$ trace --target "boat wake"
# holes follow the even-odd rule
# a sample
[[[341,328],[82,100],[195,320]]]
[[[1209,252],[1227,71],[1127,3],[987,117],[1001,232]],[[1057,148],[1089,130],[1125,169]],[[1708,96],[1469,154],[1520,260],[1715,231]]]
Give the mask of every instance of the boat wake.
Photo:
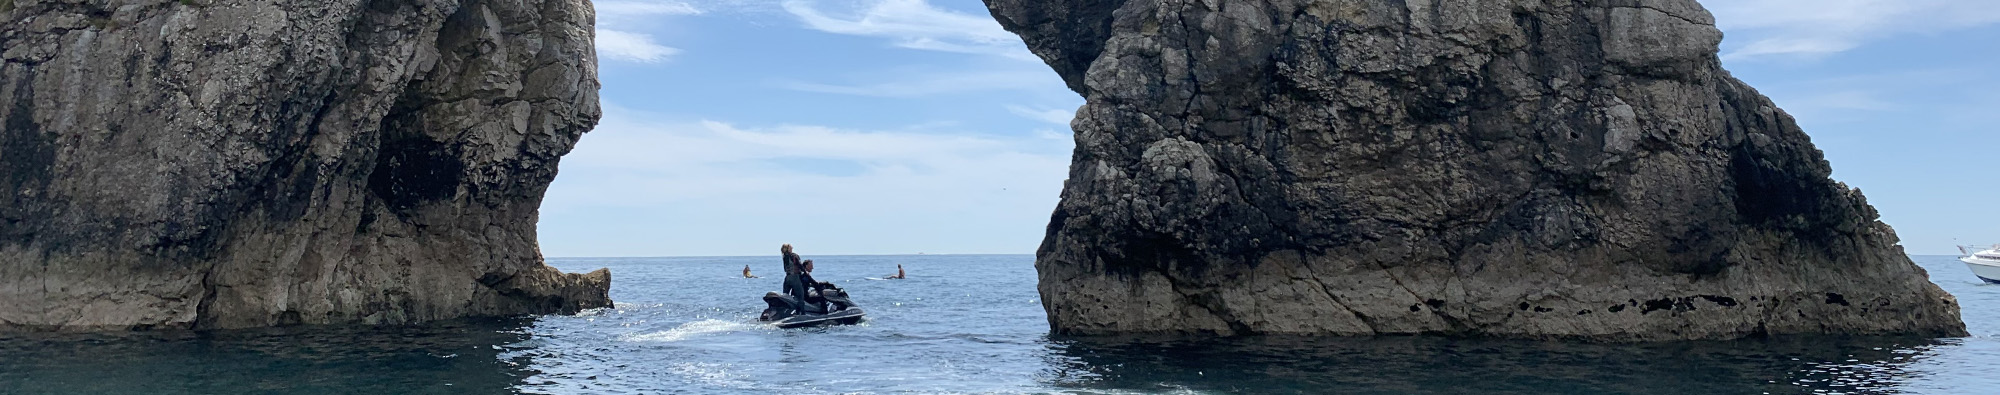
[[[620,336],[620,341],[633,342],[675,342],[702,335],[758,329],[765,326],[749,323],[708,319],[704,320],[686,323],[672,329],[661,331],[646,333],[629,334]]]

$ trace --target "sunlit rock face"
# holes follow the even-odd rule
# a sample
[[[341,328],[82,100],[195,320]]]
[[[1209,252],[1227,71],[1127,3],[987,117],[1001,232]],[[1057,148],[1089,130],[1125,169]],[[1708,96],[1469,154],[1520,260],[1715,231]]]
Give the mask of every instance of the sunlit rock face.
[[[1077,143],[1072,170],[1036,261],[1043,300],[1054,332],[1074,334],[1161,332],[1236,334],[1420,334],[1609,340],[1717,339],[1795,333],[1964,335],[1957,304],[1910,261],[1860,192],[1829,179],[1830,167],[1789,115],[1720,67],[1714,18],[1693,0],[1270,0],[1266,1],[1076,0],[986,0],[991,12],[1087,99],[1073,123]]]
[[[106,330],[160,328],[227,328],[330,323],[399,324],[460,317],[569,312],[607,304],[608,271],[568,275],[542,264],[535,237],[538,206],[562,156],[599,117],[590,4],[581,0],[258,0],[110,1],[7,0],[0,10],[0,191],[0,330]]]

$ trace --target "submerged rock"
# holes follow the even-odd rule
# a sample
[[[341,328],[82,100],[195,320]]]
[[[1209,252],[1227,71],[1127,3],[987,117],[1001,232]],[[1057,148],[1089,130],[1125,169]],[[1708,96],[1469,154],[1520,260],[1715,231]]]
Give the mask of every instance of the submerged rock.
[[[1830,167],[1789,115],[1720,67],[1714,18],[1693,0],[1350,0],[1172,1],[986,0],[991,12],[1087,99],[1073,123],[1077,144],[1070,176],[1036,261],[1050,326],[1058,333],[1186,332],[1339,334],[1434,334],[1615,340],[1712,339],[1795,333],[1964,335],[1955,300],[1926,279],[1859,191],[1830,180]]]
[[[0,191],[0,311],[0,330],[81,330],[159,328],[225,328],[328,323],[397,324],[458,317],[570,312],[608,304],[608,271],[568,275],[542,264],[535,233],[538,205],[556,170],[557,161],[598,118],[591,8],[584,0],[270,1],[266,0],[101,1],[10,0],[0,10]]]

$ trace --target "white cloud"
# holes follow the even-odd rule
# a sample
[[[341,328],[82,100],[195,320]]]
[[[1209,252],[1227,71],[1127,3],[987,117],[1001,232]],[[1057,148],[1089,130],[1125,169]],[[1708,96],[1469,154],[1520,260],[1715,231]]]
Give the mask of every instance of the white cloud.
[[[718,121],[654,121],[650,116],[607,103],[603,122],[562,159],[561,174],[549,188],[540,211],[543,252],[552,256],[742,255],[764,253],[779,242],[810,246],[811,254],[894,253],[1026,253],[1037,246],[1067,175],[1071,142],[1018,133],[1004,137],[963,132],[869,131],[795,125],[750,127]]]
[[[1051,109],[1038,109],[1025,106],[1015,105],[1009,105],[1005,107],[1011,112],[1017,115],[1036,120],[1051,123],[1063,125],[1069,125],[1071,121],[1075,116],[1075,110]]]
[[[1881,93],[1873,91],[1846,89],[1816,93],[1806,96],[1786,101],[1787,107],[1794,116],[1807,116],[1817,118],[1835,116],[1839,114],[1854,116],[1856,111],[1891,111],[1904,109],[1903,107],[1879,97]]]
[[[1073,140],[1073,133],[1063,132],[1059,132],[1049,129],[1035,129],[1035,134],[1038,138],[1054,140],[1061,140],[1066,141]]]
[[[1012,90],[1042,92],[1064,88],[1063,83],[1050,71],[1038,65],[1034,67],[1019,67],[1007,69],[941,73],[903,73],[898,80],[865,84],[834,84],[788,81],[777,82],[780,87],[800,91],[877,97],[897,97],[904,98],[963,92]]]
[[[997,186],[1038,186],[1048,193],[1035,196],[1035,202],[1053,204],[1061,180],[1066,176],[1070,143],[1027,135],[1007,137],[959,133],[845,130],[820,126],[796,125],[748,128],[717,121],[669,122],[648,121],[645,114],[607,104],[603,120],[562,161],[562,178],[567,187],[549,191],[549,206],[602,205],[643,207],[690,202],[739,202],[721,204],[847,207],[856,210],[912,210],[952,208],[970,204],[968,198],[952,196]],[[796,166],[798,162],[848,164],[856,170],[842,176]],[[807,189],[824,200],[795,201],[806,196],[784,193]]]
[[[704,14],[706,11],[686,2],[671,0],[612,0],[592,3],[597,15],[596,46],[600,58],[605,59],[644,63],[662,62],[679,53],[679,49],[657,43],[652,35],[639,32],[650,29],[668,17]]]
[[[2000,1],[1976,0],[1704,0],[1704,4],[1716,15],[1719,27],[1730,34],[1733,41],[1745,42],[1740,46],[1728,51],[1724,58],[1735,60],[1774,56],[1819,56],[1846,51],[1888,36],[1907,33],[1933,33],[2000,23]]]
[[[652,16],[687,15],[696,15],[704,13],[689,3],[671,1],[600,1],[593,4],[599,19],[614,18]]]
[[[596,30],[595,45],[600,58],[605,58],[648,63],[664,61],[669,57],[679,52],[679,50],[654,43],[649,35],[600,28]]]
[[[1953,113],[1939,108],[1946,103],[1959,103],[1969,98],[1958,96],[1973,92],[1984,92],[1994,76],[1991,72],[1974,68],[1932,68],[1928,69],[1907,69],[1888,72],[1844,75],[1835,77],[1810,79],[1803,78],[1775,79],[1758,84],[1760,90],[1805,124],[1810,132],[1818,127],[1881,117],[1886,113],[1900,113],[1907,117],[1924,112]]]
[[[783,3],[784,9],[804,22],[810,28],[831,33],[889,38],[898,46],[914,49],[994,55],[1025,60],[1039,60],[1028,51],[1017,36],[1004,30],[991,16],[966,14],[934,7],[925,0],[872,0],[830,12],[818,2],[806,0],[788,0]]]
[[[1770,55],[1821,55],[1842,52],[1860,46],[1855,40],[1827,37],[1812,37],[1808,38],[1771,38],[1753,42],[1724,55],[1724,59],[1735,60]]]
[[[925,0],[782,0],[781,7],[812,30],[836,34],[887,39],[900,48],[979,55],[966,58],[966,67],[937,72],[895,70],[864,77],[869,80],[840,82],[781,80],[775,82],[778,87],[799,91],[875,97],[908,98],[967,92],[1016,91],[1048,96],[1067,96],[1066,84],[1027,50],[1019,37],[1005,30],[989,15],[966,13],[937,7]]]

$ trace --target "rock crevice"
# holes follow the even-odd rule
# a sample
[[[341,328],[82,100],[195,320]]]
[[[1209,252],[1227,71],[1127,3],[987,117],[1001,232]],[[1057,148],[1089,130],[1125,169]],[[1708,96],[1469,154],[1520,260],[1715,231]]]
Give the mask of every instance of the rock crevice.
[[[1073,122],[1077,143],[1072,170],[1036,261],[1050,325],[1058,333],[1201,332],[1218,333],[1439,334],[1625,340],[1711,339],[1794,333],[1963,335],[1955,300],[1925,279],[1859,192],[1830,179],[1830,167],[1789,115],[1721,68],[1714,18],[1694,0],[1271,0],[1240,2],[1176,0],[1072,1],[987,0],[988,9],[1087,100]]]

